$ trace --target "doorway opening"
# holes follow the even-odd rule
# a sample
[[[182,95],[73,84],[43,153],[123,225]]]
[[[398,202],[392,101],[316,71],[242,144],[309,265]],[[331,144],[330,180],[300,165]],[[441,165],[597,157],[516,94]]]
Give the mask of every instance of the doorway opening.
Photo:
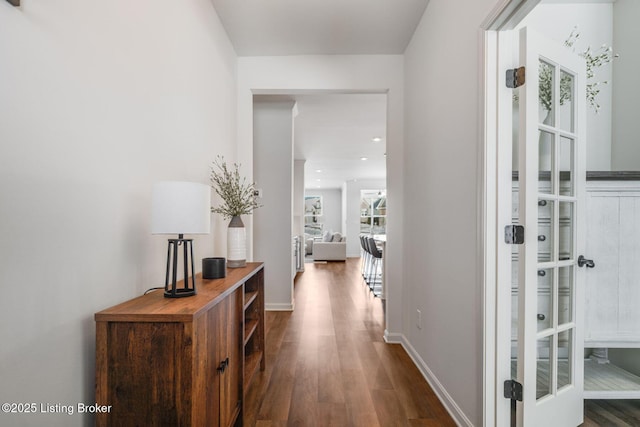
[[[276,94],[253,94],[253,175],[258,187],[264,191],[263,208],[253,215],[253,247],[255,256],[269,262],[271,278],[278,273],[277,288],[279,302],[267,302],[267,310],[294,310],[293,285],[297,274],[304,271],[304,263],[307,258],[314,260],[313,242],[328,238],[341,240],[335,245],[323,245],[323,261],[345,261],[347,257],[360,257],[360,188],[386,188],[387,93],[343,93],[331,91],[280,91]],[[292,258],[282,257],[284,252],[293,252]]]

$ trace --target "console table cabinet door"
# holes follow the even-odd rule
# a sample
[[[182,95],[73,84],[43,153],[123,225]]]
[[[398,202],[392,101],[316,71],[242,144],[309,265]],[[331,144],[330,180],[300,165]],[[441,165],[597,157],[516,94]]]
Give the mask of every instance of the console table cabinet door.
[[[212,308],[196,322],[196,341],[194,381],[194,396],[205,396],[201,399],[194,399],[193,406],[193,425],[202,425],[227,427],[233,424],[240,412],[241,401],[240,396],[241,366],[242,362],[240,350],[241,341],[240,318],[241,314],[242,288],[239,288],[222,301]]]
[[[220,388],[221,376],[217,370],[222,352],[218,338],[218,332],[222,319],[221,313],[227,301],[222,301],[207,311],[207,313],[194,321],[195,333],[193,356],[194,360],[193,381],[194,397],[192,405],[192,425],[218,426],[220,417]]]
[[[218,359],[225,368],[218,372],[220,380],[219,400],[220,410],[220,427],[230,427],[240,414],[242,396],[241,395],[242,367],[242,330],[241,326],[243,294],[242,287],[226,298],[225,305],[221,306],[220,319],[217,323],[218,343]]]
[[[188,402],[181,398],[190,394],[190,381],[182,379],[190,379],[191,360],[182,356],[190,351],[191,345],[190,325],[181,323],[164,323],[111,322],[106,325],[108,346],[107,358],[110,368],[107,379],[109,386],[104,401],[113,407],[111,414],[98,414],[96,424],[117,426],[134,425],[144,419],[148,425],[165,425],[186,426],[191,424]],[[142,388],[149,389],[149,392],[140,392]]]

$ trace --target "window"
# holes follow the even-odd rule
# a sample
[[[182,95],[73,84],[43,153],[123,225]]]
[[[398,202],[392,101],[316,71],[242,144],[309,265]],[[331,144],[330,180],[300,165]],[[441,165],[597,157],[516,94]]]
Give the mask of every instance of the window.
[[[360,218],[360,233],[365,234],[386,234],[386,190],[362,190],[361,193]]]
[[[305,212],[305,234],[313,236],[321,236],[323,232],[322,205],[322,196],[314,195],[305,196],[305,202],[304,206]]]

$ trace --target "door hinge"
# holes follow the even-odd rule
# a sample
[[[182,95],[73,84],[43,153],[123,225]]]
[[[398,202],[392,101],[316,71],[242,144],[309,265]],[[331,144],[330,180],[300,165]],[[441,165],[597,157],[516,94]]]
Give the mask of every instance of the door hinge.
[[[504,382],[504,397],[512,400],[523,401],[523,388],[522,384],[514,380],[508,380]]]
[[[524,226],[520,225],[512,225],[514,224],[505,226],[505,243],[510,244],[524,244]]]
[[[525,67],[518,67],[520,68],[510,69],[506,71],[506,86],[509,88],[517,88],[525,84]]]

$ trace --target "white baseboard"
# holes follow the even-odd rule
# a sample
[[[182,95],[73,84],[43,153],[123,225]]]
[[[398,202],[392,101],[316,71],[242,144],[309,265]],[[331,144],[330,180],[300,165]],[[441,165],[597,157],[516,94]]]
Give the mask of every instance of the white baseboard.
[[[294,304],[278,303],[273,303],[269,304],[265,304],[265,310],[268,311],[293,311],[294,309]]]
[[[471,427],[475,427],[468,418],[432,372],[403,334],[395,333],[388,333],[385,329],[385,336],[384,338],[387,343],[400,343],[411,358],[431,387],[447,411],[451,416],[458,426]]]
[[[398,344],[402,344],[404,340],[404,335],[399,333],[389,333],[389,331],[385,329],[383,338],[386,343]]]

